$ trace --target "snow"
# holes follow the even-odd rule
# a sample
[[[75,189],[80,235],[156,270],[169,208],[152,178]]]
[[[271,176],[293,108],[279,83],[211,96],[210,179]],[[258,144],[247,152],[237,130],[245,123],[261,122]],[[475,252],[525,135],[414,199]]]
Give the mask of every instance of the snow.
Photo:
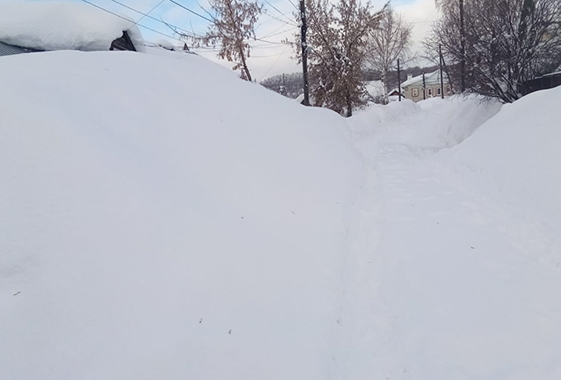
[[[374,80],[376,81],[370,81],[366,82],[366,90],[371,97],[375,99],[384,95],[384,87],[383,82],[379,80]]]
[[[462,145],[444,154],[441,160],[460,163],[462,173],[471,187],[485,191],[486,195],[499,201],[512,216],[513,237],[535,260],[550,260],[561,269],[561,172],[558,167],[561,160],[559,118],[556,111],[556,107],[561,96],[561,87],[553,89],[535,92],[510,105],[504,105],[500,113]],[[544,249],[537,250],[535,245],[542,245]],[[536,255],[541,251],[542,257]],[[483,184],[486,188],[480,189]]]
[[[2,117],[0,140],[0,247],[0,379],[249,379],[323,378],[328,374],[330,333],[335,328],[341,281],[338,272],[347,249],[345,221],[362,178],[362,164],[352,147],[345,121],[327,110],[309,110],[255,84],[243,82],[229,71],[194,55],[168,52],[169,58],[129,52],[104,52],[86,53],[67,51],[5,57],[0,60],[0,113]]]
[[[13,45],[40,50],[72,50],[95,51],[109,50],[112,41],[123,36],[123,31],[127,31],[137,51],[143,51],[143,40],[139,28],[125,17],[119,17],[84,3],[74,2],[52,2],[21,2],[0,4],[0,41]]]
[[[147,54],[56,52],[5,57],[0,60],[0,178],[0,328],[0,379],[227,379],[520,380],[561,378],[561,180],[557,105],[561,99],[561,88],[534,93],[508,106],[472,96],[373,105],[347,120],[327,110],[305,107],[252,83],[240,81],[234,73],[194,55],[148,47]]]
[[[378,105],[373,105],[367,109],[358,113],[352,120],[352,126],[354,133],[369,142],[373,138],[378,142],[385,143],[398,143],[413,150],[426,149],[436,150],[457,145],[468,137],[482,124],[497,113],[501,106],[498,102],[490,101],[483,101],[475,96],[465,97],[455,96],[444,99],[434,98],[417,103],[405,98],[400,102],[391,102],[388,106]]]
[[[370,373],[374,379],[561,379],[561,267],[558,262],[561,250],[560,192],[559,150],[555,146],[561,137],[554,105],[561,99],[561,89],[530,96],[498,111],[499,104],[477,102],[474,98],[433,99],[415,104],[411,102],[393,103],[386,107],[374,107],[359,113],[350,120],[355,142],[365,157],[368,179],[351,234],[355,249],[348,274],[346,318],[342,317],[342,340],[347,342],[341,354],[344,363],[338,378],[359,379]]]
[[[170,41],[163,39],[158,39],[156,42],[156,44],[160,47],[165,49],[171,51],[175,50],[173,45]]]

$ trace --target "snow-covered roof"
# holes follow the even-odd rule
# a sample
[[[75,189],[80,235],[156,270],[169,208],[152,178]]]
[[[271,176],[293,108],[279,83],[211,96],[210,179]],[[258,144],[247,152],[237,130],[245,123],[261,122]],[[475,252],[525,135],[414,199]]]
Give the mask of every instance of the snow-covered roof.
[[[425,83],[428,84],[440,83],[440,73],[438,69],[437,71],[430,73],[425,73]],[[403,88],[404,87],[414,85],[419,83],[422,84],[423,79],[423,75],[418,75],[420,76],[417,76],[407,80],[401,84]]]
[[[109,50],[113,40],[122,37],[124,30],[128,34],[137,51],[143,51],[143,39],[139,29],[132,21],[106,12],[84,3],[64,2],[20,2],[0,4],[0,41],[12,45],[41,50],[72,50],[95,51]]]
[[[33,52],[36,50],[17,46],[6,44],[0,41],[0,56],[11,55],[25,53],[29,52]]]

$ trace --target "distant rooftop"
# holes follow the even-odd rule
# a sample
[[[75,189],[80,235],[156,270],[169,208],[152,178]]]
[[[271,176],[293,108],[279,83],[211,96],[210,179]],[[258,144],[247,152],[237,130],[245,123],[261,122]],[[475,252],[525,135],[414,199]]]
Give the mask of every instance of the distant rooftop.
[[[440,74],[439,70],[429,73],[425,73],[425,82],[428,84],[440,83]],[[414,77],[405,81],[400,86],[404,87],[417,84],[417,83],[421,83],[422,84],[423,79],[423,75],[419,75],[419,76]]]

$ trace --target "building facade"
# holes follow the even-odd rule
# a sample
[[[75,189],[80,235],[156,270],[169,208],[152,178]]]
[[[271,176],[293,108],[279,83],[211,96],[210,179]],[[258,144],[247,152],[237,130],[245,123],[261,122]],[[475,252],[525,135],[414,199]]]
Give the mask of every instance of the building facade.
[[[431,73],[426,73],[423,80],[423,74],[416,77],[410,77],[401,85],[403,89],[403,95],[406,99],[410,99],[416,102],[435,97],[441,97],[442,93],[440,71],[438,70]],[[445,75],[443,78],[443,87],[444,95],[448,96],[452,95],[452,89]]]

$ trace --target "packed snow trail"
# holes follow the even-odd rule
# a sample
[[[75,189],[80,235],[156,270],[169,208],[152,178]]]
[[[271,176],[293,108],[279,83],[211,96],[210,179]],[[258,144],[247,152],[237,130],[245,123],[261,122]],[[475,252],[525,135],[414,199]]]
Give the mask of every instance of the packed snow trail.
[[[416,139],[424,148],[414,146],[413,134],[431,133],[430,125],[442,114],[418,111],[414,114],[396,117],[386,131],[369,134],[360,128],[355,128],[356,146],[362,152],[369,171],[369,186],[365,186],[363,201],[353,238],[363,242],[355,244],[354,264],[348,266],[347,300],[340,337],[350,336],[342,347],[343,362],[338,378],[461,380],[466,379],[561,379],[561,269],[546,261],[535,260],[514,240],[508,213],[485,195],[464,188],[437,165],[433,157],[438,144],[425,144],[429,139]],[[419,120],[425,120],[421,130],[403,132]],[[535,246],[532,253],[539,255],[546,247]],[[361,120],[351,120],[355,127]]]

